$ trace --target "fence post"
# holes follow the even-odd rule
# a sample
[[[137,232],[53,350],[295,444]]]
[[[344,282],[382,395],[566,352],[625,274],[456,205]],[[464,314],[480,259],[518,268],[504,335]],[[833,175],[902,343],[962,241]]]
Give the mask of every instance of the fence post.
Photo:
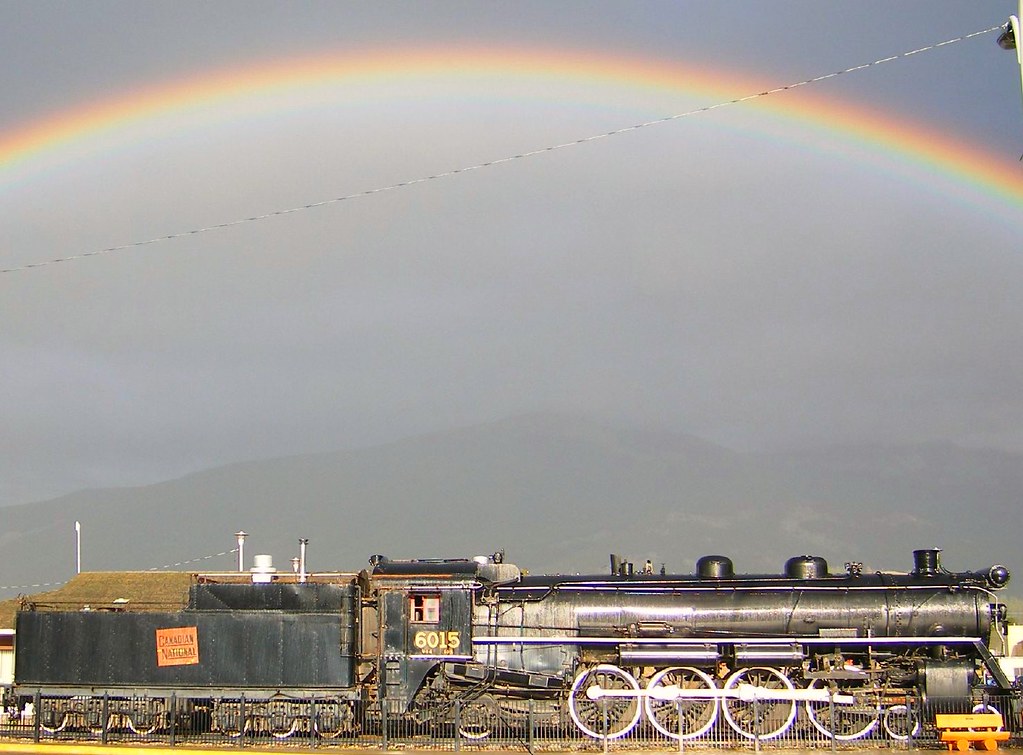
[[[33,741],[39,744],[41,736],[40,719],[42,711],[41,706],[41,693],[38,689],[35,693],[34,697],[33,736]]]
[[[381,714],[382,749],[387,750],[389,747],[389,733],[388,735],[389,726],[387,706],[387,702],[386,698],[380,698]]]
[[[176,700],[176,693],[172,691],[169,701],[169,705],[167,713],[168,719],[170,725],[169,738],[169,746],[173,748],[176,746],[176,713],[177,709]]]
[[[601,698],[602,708],[602,717],[603,727],[602,731],[603,735],[603,753],[606,755],[608,752],[608,728],[609,724],[607,706],[607,697],[605,696]]]
[[[755,753],[760,753],[761,749],[760,736],[760,725],[759,698],[754,694],[753,702],[754,718],[753,722],[754,726]]]
[[[831,749],[832,753],[836,753],[836,728],[837,730],[835,715],[834,687],[829,684],[829,718],[830,724],[829,729],[831,744]]]
[[[906,704],[907,726],[907,749],[913,749],[913,737],[915,726],[913,707],[913,698],[907,695]]]
[[[318,724],[318,709],[316,703],[316,697],[311,697],[310,702],[309,718],[310,726],[310,730],[309,734],[312,740],[313,746],[315,748],[319,747],[320,741],[320,736]]]
[[[238,737],[239,747],[244,747],[246,714],[245,697],[244,693],[240,696],[239,705],[239,719],[238,723],[239,729],[239,735]]]
[[[682,702],[681,698],[676,698],[675,702],[678,725],[678,750],[681,754],[684,750],[683,729],[682,706]]]
[[[454,752],[461,752],[461,700],[454,700]]]
[[[527,751],[532,755],[534,752],[534,702],[532,698],[529,697],[527,707]]]
[[[101,744],[107,745],[108,741],[109,705],[108,693],[104,692],[101,705],[101,721],[100,738]]]

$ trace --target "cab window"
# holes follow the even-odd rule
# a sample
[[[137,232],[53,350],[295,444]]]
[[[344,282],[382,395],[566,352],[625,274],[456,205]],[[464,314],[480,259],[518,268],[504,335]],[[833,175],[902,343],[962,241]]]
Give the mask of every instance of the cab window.
[[[440,596],[420,595],[412,595],[410,598],[410,609],[409,613],[411,622],[426,623],[438,623],[440,619]]]

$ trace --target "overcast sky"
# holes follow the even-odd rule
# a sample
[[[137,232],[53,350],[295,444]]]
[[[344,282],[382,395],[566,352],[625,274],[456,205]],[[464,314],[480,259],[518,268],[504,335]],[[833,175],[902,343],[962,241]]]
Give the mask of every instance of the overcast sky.
[[[900,148],[859,143],[837,124],[810,117],[820,98],[938,135],[1018,170],[1023,191],[1023,113],[1015,57],[997,47],[997,31],[793,90],[560,150],[293,214],[0,276],[0,504],[24,503],[83,488],[148,483],[232,461],[360,446],[531,411],[558,411],[667,427],[742,450],[852,443],[948,442],[1023,452],[1023,211],[965,174],[906,161]],[[839,71],[1003,24],[1016,2],[961,0],[542,2],[60,2],[0,0],[0,142],[57,118],[72,123],[89,105],[131,101],[178,82],[339,54],[400,61],[425,48],[451,56],[450,73],[358,78],[306,93],[286,90],[159,115],[0,166],[0,267],[18,267],[314,203],[541,149],[755,93],[699,93],[631,75],[607,76],[621,60],[648,64],[653,72],[733,76],[768,89]],[[539,76],[526,61],[556,55],[594,62],[594,71],[556,67]],[[473,67],[473,50],[491,49],[508,64]]]

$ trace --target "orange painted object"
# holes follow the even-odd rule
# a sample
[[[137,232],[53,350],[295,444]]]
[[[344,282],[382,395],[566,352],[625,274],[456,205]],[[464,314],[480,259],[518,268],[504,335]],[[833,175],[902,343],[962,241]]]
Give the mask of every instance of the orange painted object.
[[[935,724],[940,733],[940,740],[947,744],[949,750],[967,751],[973,743],[979,749],[990,751],[998,750],[998,742],[1009,740],[1010,732],[1003,730],[1003,719],[1000,713],[974,713],[970,714],[936,714]]]

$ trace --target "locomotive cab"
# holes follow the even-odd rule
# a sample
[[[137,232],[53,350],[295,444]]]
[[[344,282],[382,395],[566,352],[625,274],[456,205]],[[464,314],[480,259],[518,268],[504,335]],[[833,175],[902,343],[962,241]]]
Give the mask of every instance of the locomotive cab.
[[[446,661],[468,661],[472,655],[472,618],[475,592],[481,587],[477,577],[478,563],[466,559],[448,560],[392,561],[381,557],[374,560],[371,577],[377,596],[380,686],[379,695],[388,712],[399,712],[407,710],[429,674]]]

